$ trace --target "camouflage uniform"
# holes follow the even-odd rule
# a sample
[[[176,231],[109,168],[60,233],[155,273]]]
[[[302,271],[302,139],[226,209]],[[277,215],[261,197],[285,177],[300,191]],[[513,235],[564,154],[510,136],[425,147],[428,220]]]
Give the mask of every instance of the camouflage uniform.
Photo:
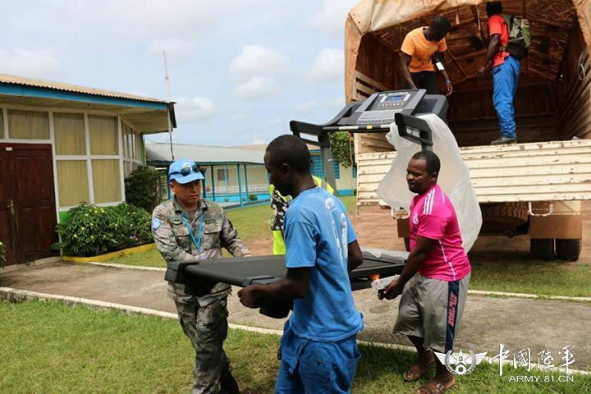
[[[217,283],[209,292],[206,288],[202,296],[186,294],[184,285],[168,283],[169,295],[175,302],[182,328],[193,344],[195,351],[195,378],[192,394],[220,393],[220,379],[231,378],[231,370],[229,361],[223,349],[223,342],[227,335],[228,324],[227,297],[231,292],[229,284]],[[199,207],[192,218],[187,220],[192,229],[195,239],[199,239],[199,228],[202,214],[204,215],[202,229],[200,250],[196,250],[181,214],[188,215],[174,198],[157,206],[153,213],[152,230],[157,247],[166,261],[200,261],[222,257],[222,246],[235,256],[242,256],[250,253],[226,216],[222,207],[216,203],[200,200]]]

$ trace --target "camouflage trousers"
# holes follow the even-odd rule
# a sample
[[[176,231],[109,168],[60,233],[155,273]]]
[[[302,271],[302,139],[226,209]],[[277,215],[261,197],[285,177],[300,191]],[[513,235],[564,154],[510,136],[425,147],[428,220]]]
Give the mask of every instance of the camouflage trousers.
[[[220,380],[231,375],[231,369],[229,360],[223,348],[223,343],[227,336],[228,327],[227,318],[228,314],[227,307],[227,298],[224,297],[201,306],[196,300],[191,302],[183,302],[175,301],[181,326],[186,335],[190,339],[195,351],[195,379],[193,385],[192,394],[220,394]]]

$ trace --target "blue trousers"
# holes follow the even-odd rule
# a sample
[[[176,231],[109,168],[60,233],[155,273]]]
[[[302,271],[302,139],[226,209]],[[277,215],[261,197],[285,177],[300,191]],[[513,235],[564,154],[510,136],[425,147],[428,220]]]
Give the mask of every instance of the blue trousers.
[[[493,102],[499,119],[501,136],[508,138],[516,138],[515,112],[513,103],[517,88],[520,71],[520,62],[512,56],[508,56],[503,64],[494,67],[492,71],[493,79]]]
[[[355,335],[337,342],[322,342],[312,341],[298,337],[288,326],[288,321],[281,343],[281,363],[275,389],[275,394],[341,394],[350,393],[357,365],[361,357],[359,353]]]

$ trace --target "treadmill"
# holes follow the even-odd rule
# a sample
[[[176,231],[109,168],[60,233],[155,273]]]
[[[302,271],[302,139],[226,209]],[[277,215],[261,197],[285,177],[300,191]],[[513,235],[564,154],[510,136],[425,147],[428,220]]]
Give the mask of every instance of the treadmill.
[[[376,93],[365,100],[347,104],[331,122],[320,125],[296,121],[290,121],[290,127],[294,135],[299,136],[307,143],[320,147],[324,164],[325,176],[329,184],[336,188],[329,135],[334,132],[371,133],[389,131],[392,123],[396,124],[400,135],[421,145],[423,150],[428,150],[433,145],[430,128],[426,122],[414,115],[425,113],[434,113],[444,120],[448,105],[444,95],[426,95],[426,90],[402,90]],[[199,262],[173,262],[168,264],[165,279],[170,282],[184,284],[188,294],[200,294],[219,282],[241,287],[257,284],[263,285],[272,283],[284,277],[287,272],[284,255],[278,256],[260,256],[216,259]],[[408,252],[362,248],[363,263],[350,273],[352,291],[371,287],[371,282],[380,277],[386,277],[400,274],[405,266]],[[278,318],[286,317],[291,305],[282,305],[269,308],[261,308],[260,312],[265,315]],[[317,137],[317,141],[301,136],[303,134]]]

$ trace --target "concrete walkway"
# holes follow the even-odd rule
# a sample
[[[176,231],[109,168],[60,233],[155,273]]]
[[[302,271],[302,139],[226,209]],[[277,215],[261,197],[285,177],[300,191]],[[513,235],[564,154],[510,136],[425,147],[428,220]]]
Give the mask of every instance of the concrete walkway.
[[[591,303],[538,300],[515,298],[493,298],[470,294],[467,302],[462,327],[456,343],[456,350],[480,352],[489,351],[488,357],[498,355],[501,342],[510,352],[511,359],[519,350],[530,348],[533,362],[537,362],[537,353],[546,349],[551,349],[557,367],[562,363],[557,352],[565,346],[574,345],[573,353],[576,361],[570,368],[591,371]],[[163,270],[124,269],[99,265],[66,263],[51,263],[36,266],[0,271],[0,286],[43,293],[76,297],[174,313],[174,304],[166,297],[166,284]],[[366,327],[360,336],[361,340],[409,345],[405,338],[400,338],[390,334],[397,312],[398,302],[378,301],[374,290],[367,290],[354,292],[357,307],[363,313]],[[234,293],[229,299],[230,323],[281,330],[284,321],[267,318],[256,311],[241,307]]]

